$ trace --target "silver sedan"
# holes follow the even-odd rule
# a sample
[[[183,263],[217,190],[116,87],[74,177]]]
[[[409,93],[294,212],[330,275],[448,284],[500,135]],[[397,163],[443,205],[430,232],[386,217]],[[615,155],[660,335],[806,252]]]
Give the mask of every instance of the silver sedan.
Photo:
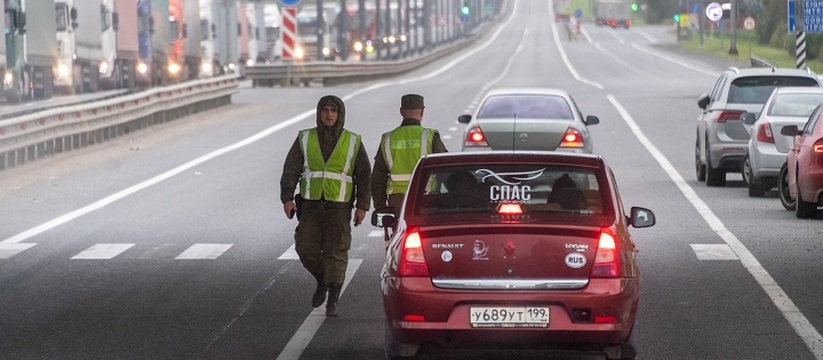
[[[811,87],[779,87],[774,90],[757,118],[754,113],[745,113],[741,118],[743,123],[750,126],[751,135],[748,144],[748,151],[743,163],[743,176],[748,186],[748,195],[754,197],[761,197],[767,191],[776,186],[779,179],[780,170],[793,143],[793,138],[781,134],[781,129],[788,125],[795,125],[802,128],[817,105],[823,102],[823,88]]]
[[[462,151],[486,150],[541,150],[592,153],[593,143],[588,127],[599,123],[599,118],[591,115],[584,118],[569,93],[562,89],[539,88],[510,88],[490,90],[485,96],[474,115],[466,114],[458,116],[458,122],[467,125],[464,131]]]

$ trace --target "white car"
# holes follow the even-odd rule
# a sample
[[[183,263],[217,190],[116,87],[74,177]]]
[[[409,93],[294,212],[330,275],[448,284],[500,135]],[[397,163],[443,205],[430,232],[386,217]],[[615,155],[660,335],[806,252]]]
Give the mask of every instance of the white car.
[[[743,176],[748,186],[748,195],[754,197],[762,197],[765,192],[775,187],[779,178],[780,169],[786,161],[786,157],[793,144],[793,137],[781,135],[781,129],[788,125],[795,125],[802,128],[815,108],[823,101],[823,88],[815,87],[779,87],[774,90],[764,105],[758,117],[753,113],[746,113],[741,116],[741,121],[745,124],[751,126],[751,134],[748,144],[748,151],[743,163]]]
[[[474,115],[465,114],[458,117],[458,122],[467,125],[464,131],[462,151],[490,150],[535,150],[592,153],[593,143],[588,127],[599,123],[599,118],[591,115],[584,118],[569,93],[562,89],[539,88],[511,88],[491,90],[487,93]]]

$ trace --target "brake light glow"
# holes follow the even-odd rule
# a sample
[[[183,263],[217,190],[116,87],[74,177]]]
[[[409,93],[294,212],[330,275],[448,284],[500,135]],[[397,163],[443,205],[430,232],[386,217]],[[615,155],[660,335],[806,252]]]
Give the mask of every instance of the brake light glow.
[[[523,213],[521,205],[518,203],[501,203],[498,208],[498,213],[501,214],[521,214]]]
[[[429,273],[423,251],[423,241],[418,232],[414,231],[406,234],[403,243],[402,252],[399,263],[399,276],[418,277],[429,276]]]
[[[743,113],[745,111],[737,110],[724,110],[719,113],[717,120],[717,123],[724,123],[728,120],[738,120]]]
[[[558,147],[563,148],[580,148],[584,147],[584,142],[582,136],[578,130],[572,127],[569,127],[564,135],[563,134],[562,140]]]
[[[618,251],[618,245],[612,228],[604,228],[601,232],[595,257],[595,261],[592,270],[591,277],[596,278],[616,278],[621,276],[620,259]]]
[[[820,139],[813,144],[812,148],[815,155],[823,155],[823,139]]]
[[[767,143],[775,143],[775,140],[773,136],[773,132],[771,127],[768,122],[762,122],[758,127],[757,132],[757,136],[756,138],[758,142]]]
[[[479,126],[475,126],[468,131],[465,139],[464,146],[469,147],[478,146],[487,147],[489,146],[485,136]]]

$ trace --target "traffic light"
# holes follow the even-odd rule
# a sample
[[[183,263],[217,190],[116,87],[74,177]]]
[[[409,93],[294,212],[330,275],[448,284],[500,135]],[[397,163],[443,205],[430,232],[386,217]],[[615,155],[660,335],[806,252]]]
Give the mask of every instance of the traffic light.
[[[680,14],[678,13],[673,15],[673,19],[676,24],[679,24],[680,20]]]
[[[635,12],[639,11],[638,10],[638,6],[636,2],[632,2],[630,6],[632,11]]]
[[[462,6],[461,9],[461,14],[465,16],[468,16],[470,13],[470,8],[468,4],[468,1],[465,1]]]

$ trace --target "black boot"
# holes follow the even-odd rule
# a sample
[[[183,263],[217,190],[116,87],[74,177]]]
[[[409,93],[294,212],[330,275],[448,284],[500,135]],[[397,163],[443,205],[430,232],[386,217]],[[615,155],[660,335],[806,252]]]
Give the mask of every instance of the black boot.
[[[317,282],[317,286],[315,291],[312,297],[312,306],[315,308],[319,307],[326,301],[326,297],[327,287],[324,282],[323,275],[321,274],[313,274]]]
[[[338,304],[339,298],[341,291],[342,286],[330,285],[328,291],[328,300],[326,304],[326,317],[338,317]]]

